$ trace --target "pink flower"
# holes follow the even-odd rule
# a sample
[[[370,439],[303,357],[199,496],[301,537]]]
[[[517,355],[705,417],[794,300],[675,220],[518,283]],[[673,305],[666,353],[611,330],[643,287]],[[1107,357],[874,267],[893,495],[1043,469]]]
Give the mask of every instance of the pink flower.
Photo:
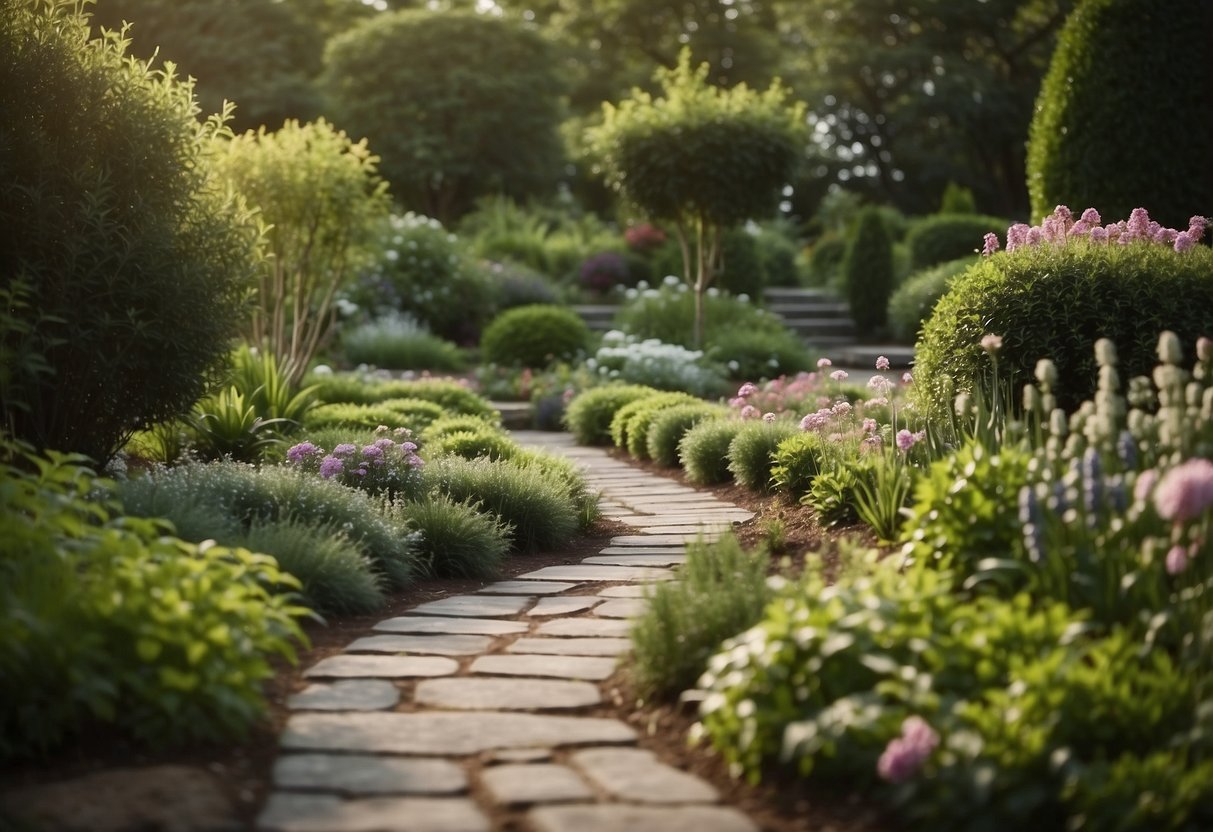
[[[980,344],[982,349],[987,353],[994,354],[1001,350],[1003,345],[1003,340],[1001,336],[988,333],[981,338]]]
[[[1131,239],[1136,240],[1149,239],[1150,218],[1146,209],[1140,207],[1132,210],[1127,226],[1126,230]]]
[[[1108,242],[1109,236],[1107,229],[1100,227],[1096,227],[1091,230],[1088,236],[1092,243],[1101,244],[1105,244]]]
[[[821,369],[832,366],[832,361],[828,358],[822,358],[817,361],[817,368]]]
[[[293,446],[286,452],[287,459],[293,462],[301,462],[307,457],[322,451],[311,442],[303,442]]]
[[[866,406],[871,407],[880,407],[888,405],[888,399],[883,396],[871,398],[862,404]]]
[[[1145,502],[1158,480],[1158,473],[1156,469],[1147,469],[1139,474],[1134,484],[1133,494],[1135,502]]]
[[[755,407],[751,405],[747,405],[741,409],[740,414],[741,418],[746,420],[759,418],[760,414],[759,410]]]
[[[381,459],[384,453],[382,448],[375,445],[368,445],[362,449],[362,455],[368,459],[375,460]]]
[[[982,252],[982,256],[990,256],[999,249],[1000,245],[997,235],[993,233],[987,233],[984,237],[984,244]]]
[[[1161,478],[1153,495],[1156,510],[1163,519],[1182,522],[1196,517],[1213,506],[1213,462],[1199,458],[1186,461],[1166,472]]]
[[[1083,211],[1080,218],[1082,222],[1092,227],[1099,226],[1102,224],[1102,219],[1098,211],[1093,208],[1088,208]]]
[[[913,380],[912,374],[909,372],[905,372],[902,377],[903,384],[912,384]]]
[[[745,406],[745,399],[740,397],[736,397],[729,400],[729,404],[731,407],[735,407],[739,408]]]
[[[1203,237],[1205,230],[1209,223],[1209,220],[1202,216],[1192,216],[1189,221],[1189,225],[1187,232],[1195,242],[1199,242]]]
[[[744,399],[758,392],[758,388],[752,382],[745,382],[739,389],[736,397]]]
[[[831,416],[831,411],[827,409],[823,409],[807,415],[800,421],[800,429],[803,431],[819,431],[829,423]]]
[[[1173,246],[1174,250],[1181,253],[1193,248],[1197,243],[1192,237],[1189,232],[1185,231],[1179,233],[1175,238]]]
[[[1181,545],[1175,544],[1168,552],[1165,558],[1165,567],[1168,574],[1174,576],[1183,573],[1188,568],[1189,562],[1189,556],[1188,551]]]
[[[925,438],[925,431],[921,431],[916,433],[912,432],[907,429],[902,429],[896,435],[895,439],[897,447],[904,452],[908,452],[912,447]]]
[[[878,428],[878,424],[875,419],[867,418],[862,421],[862,428],[865,433],[874,434]]]
[[[400,444],[401,449],[406,452],[413,452],[417,450],[418,446],[414,443],[410,441],[407,441]]]
[[[1030,230],[1030,226],[1022,223],[1018,223],[1011,226],[1007,232],[1007,251],[1009,252],[1028,244],[1028,234]]]
[[[848,378],[849,374],[843,370],[835,370],[830,375],[831,379],[837,382],[841,382]]]
[[[850,402],[846,401],[840,401],[831,406],[831,411],[835,416],[844,417],[850,414],[853,408]]]
[[[884,395],[892,387],[892,383],[887,379],[880,375],[875,375],[867,382],[867,387],[881,395]]]
[[[769,423],[773,423],[776,419],[776,414],[773,412],[768,412],[763,414],[762,418],[764,422]]]
[[[889,359],[885,356],[881,355],[876,359],[875,366],[876,370],[884,371],[888,370],[890,366]]]
[[[939,736],[927,723],[917,716],[910,716],[903,723],[901,736],[890,741],[878,761],[877,768],[879,776],[890,782],[897,783],[904,782],[912,778],[919,770],[940,742]]]
[[[356,445],[349,443],[343,443],[337,445],[332,452],[334,456],[344,457],[354,454],[356,450]]]
[[[324,479],[328,479],[340,473],[344,470],[344,462],[335,456],[329,455],[322,460],[319,471],[319,475]]]

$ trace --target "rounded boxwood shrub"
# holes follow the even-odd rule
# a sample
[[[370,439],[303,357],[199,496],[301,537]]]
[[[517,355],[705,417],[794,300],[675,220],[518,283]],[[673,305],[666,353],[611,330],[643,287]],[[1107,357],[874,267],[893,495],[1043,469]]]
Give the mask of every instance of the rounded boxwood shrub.
[[[355,431],[373,430],[380,425],[391,427],[412,427],[409,418],[398,410],[385,403],[373,405],[362,405],[346,403],[325,404],[314,408],[304,417],[303,428],[308,432],[340,427]]]
[[[836,283],[840,268],[847,249],[847,243],[844,237],[832,234],[821,237],[812,247],[809,255],[807,280],[811,285],[826,286]]]
[[[790,421],[767,422],[763,421],[746,422],[730,442],[728,450],[728,468],[737,483],[754,491],[765,492],[770,490],[772,485],[772,468],[777,450],[782,442],[797,434],[798,427]]]
[[[908,234],[906,240],[910,256],[910,268],[916,271],[979,253],[983,247],[984,236],[988,233],[995,233],[1005,245],[1005,231],[1011,223],[1004,219],[990,216],[965,214],[938,214],[918,220]]]
[[[569,309],[558,306],[536,304],[507,310],[492,321],[484,331],[480,345],[483,360],[500,365],[544,368],[559,360],[570,360],[589,349],[590,332],[582,319]]]
[[[453,455],[468,459],[485,458],[496,460],[513,458],[520,451],[520,446],[503,433],[489,426],[484,426],[474,430],[464,430],[447,433],[426,448],[431,455]]]
[[[687,431],[679,444],[679,458],[690,482],[700,485],[710,485],[729,481],[732,476],[728,463],[729,446],[735,436],[745,427],[745,423],[734,419],[704,420]]]
[[[686,432],[700,422],[710,418],[721,418],[727,415],[727,410],[718,406],[700,402],[677,405],[663,409],[655,414],[649,426],[646,438],[646,447],[649,457],[658,464],[665,467],[676,467],[679,463],[679,444]]]
[[[565,423],[580,445],[605,445],[611,442],[611,425],[617,411],[628,403],[662,392],[653,388],[640,385],[619,385],[615,384],[592,388],[579,394],[571,400],[565,412]]]
[[[727,368],[730,379],[758,381],[809,370],[814,366],[814,358],[802,340],[789,329],[753,330],[728,325],[710,333],[711,346],[707,351],[707,357]]]
[[[656,413],[665,408],[698,401],[694,397],[683,393],[671,392],[659,394],[632,402],[619,409],[612,420],[610,431],[612,440],[616,447],[627,450],[630,454],[642,459],[647,451],[646,443],[648,426]]]
[[[496,422],[477,416],[462,414],[444,416],[436,420],[422,430],[420,436],[423,443],[435,443],[450,434],[459,432],[489,430],[504,434],[503,430]]]
[[[0,376],[0,399],[9,431],[40,447],[81,452],[100,462],[109,458],[133,431],[185,414],[203,394],[228,356],[232,339],[243,320],[245,290],[256,276],[257,227],[210,172],[215,137],[223,132],[218,119],[198,124],[191,86],[137,61],[126,61],[118,39],[91,39],[89,22],[75,3],[40,3],[0,0],[0,276],[0,350],[6,366]]]
[[[1028,183],[1034,221],[1051,212],[1055,205],[1094,206],[1105,216],[1128,216],[1133,208],[1144,206],[1165,226],[1182,227],[1192,212],[1207,213],[1213,202],[1213,157],[1208,152],[1208,137],[1213,134],[1213,109],[1210,105],[1211,80],[1213,9],[1206,3],[1188,4],[1182,14],[1150,0],[1087,0],[1078,4],[1059,34],[1057,47],[1040,91],[1030,129],[1027,156]]]
[[[894,271],[892,241],[880,212],[874,208],[867,208],[859,213],[856,229],[840,268],[852,316],[861,335],[869,335],[885,326],[888,299],[894,285]]]
[[[1072,241],[1069,245],[1028,247],[986,258],[956,281],[924,326],[916,351],[914,394],[920,408],[932,416],[946,418],[951,411],[953,393],[971,389],[975,379],[989,374],[990,362],[979,344],[985,333],[1002,336],[999,364],[1000,379],[1016,388],[1030,377],[1037,360],[1046,356],[1055,362],[1060,380],[1055,391],[1059,406],[1072,410],[1094,394],[1098,380],[1092,345],[1101,337],[1116,343],[1123,379],[1153,372],[1159,333],[1171,329],[1189,351],[1199,336],[1213,334],[1213,253],[1203,245],[1179,254],[1157,243],[1099,245]]]
[[[938,300],[948,291],[954,279],[977,262],[977,255],[960,258],[920,271],[912,275],[894,291],[889,300],[888,311],[888,321],[891,334],[897,341],[912,342],[917,335],[923,322],[927,319]]]

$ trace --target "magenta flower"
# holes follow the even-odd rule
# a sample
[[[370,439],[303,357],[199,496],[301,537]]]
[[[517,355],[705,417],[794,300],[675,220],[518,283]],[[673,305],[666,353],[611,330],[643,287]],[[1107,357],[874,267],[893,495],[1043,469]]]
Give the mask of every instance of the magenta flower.
[[[876,370],[884,371],[888,370],[890,367],[889,359],[885,356],[881,355],[876,359],[875,366]]]
[[[903,723],[901,736],[891,740],[878,761],[877,767],[878,775],[889,782],[900,783],[909,780],[917,773],[940,742],[940,737],[924,720],[916,716],[910,716]]]
[[[1153,496],[1156,510],[1161,517],[1178,523],[1195,518],[1213,506],[1213,462],[1200,458],[1189,460],[1169,470],[1161,477]]]
[[[322,460],[319,471],[321,478],[328,479],[340,473],[344,470],[344,462],[335,456],[329,455]]]
[[[1189,563],[1189,552],[1181,545],[1175,544],[1168,552],[1165,558],[1165,567],[1168,574],[1174,576],[1182,573],[1187,570]]]
[[[752,382],[745,382],[739,389],[736,397],[744,399],[758,392],[758,388]]]
[[[841,382],[848,378],[849,374],[843,370],[834,370],[830,375],[831,379],[837,382]]]
[[[1000,249],[1000,243],[996,234],[992,233],[987,233],[984,237],[984,242],[982,255],[988,257]]]

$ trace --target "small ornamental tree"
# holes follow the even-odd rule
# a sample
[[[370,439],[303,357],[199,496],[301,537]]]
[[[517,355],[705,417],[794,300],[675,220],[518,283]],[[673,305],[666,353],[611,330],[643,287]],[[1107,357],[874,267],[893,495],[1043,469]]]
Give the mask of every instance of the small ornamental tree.
[[[869,336],[884,330],[887,323],[887,304],[895,284],[892,245],[888,230],[879,209],[870,207],[865,209],[859,214],[856,231],[844,257],[841,268],[852,317],[861,334]]]
[[[707,64],[692,68],[689,51],[683,51],[677,68],[656,72],[662,91],[659,98],[637,89],[618,106],[604,104],[604,123],[588,133],[590,152],[608,185],[652,219],[673,228],[683,254],[683,278],[696,289],[696,344],[703,344],[703,295],[720,267],[721,233],[745,220],[773,214],[783,187],[792,179],[807,140],[804,104],[788,104],[789,92],[776,81],[763,93],[739,85],[728,90],[709,85]]]
[[[334,321],[334,302],[337,292],[388,216],[387,186],[376,173],[377,158],[369,152],[365,140],[355,143],[322,119],[309,125],[290,120],[274,134],[263,129],[233,138],[220,160],[220,168],[235,188],[258,210],[267,227],[268,255],[258,277],[256,303],[245,335],[252,343],[268,349],[282,361],[293,384],[299,382]]]

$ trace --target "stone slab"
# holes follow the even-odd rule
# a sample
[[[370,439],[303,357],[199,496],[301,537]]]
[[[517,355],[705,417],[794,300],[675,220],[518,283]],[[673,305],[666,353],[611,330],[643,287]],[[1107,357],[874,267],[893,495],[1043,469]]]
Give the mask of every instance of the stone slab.
[[[741,812],[731,808],[698,806],[682,807],[653,807],[609,805],[592,805],[548,806],[533,809],[527,813],[527,821],[535,832],[757,832],[759,827]]]
[[[736,521],[743,522],[754,517],[754,513],[746,510],[727,508],[718,508],[704,509],[691,512],[679,508],[673,511],[651,512],[641,515],[640,518],[674,524],[680,524],[686,521],[704,520],[723,521]]]
[[[704,532],[700,533],[660,534],[647,534],[625,535],[612,538],[610,542],[611,546],[644,546],[656,544],[682,544],[694,542],[700,538],[710,541],[718,539],[722,534],[715,532]]]
[[[381,710],[394,707],[400,701],[400,691],[389,681],[377,679],[348,679],[330,683],[319,683],[311,684],[301,692],[288,697],[287,706],[293,710]]]
[[[614,599],[595,608],[595,614],[603,618],[630,619],[643,615],[648,610],[648,601],[640,599]]]
[[[540,710],[577,708],[595,705],[601,701],[601,694],[596,686],[584,681],[541,679],[451,677],[421,681],[414,692],[417,704],[444,709],[477,710]]]
[[[697,492],[692,494],[676,494],[651,496],[646,499],[639,496],[611,495],[614,499],[623,504],[631,506],[635,505],[643,509],[647,513],[657,513],[668,507],[676,507],[683,512],[691,512],[705,509],[737,508],[734,504],[720,500],[712,496]]]
[[[648,585],[622,585],[620,586],[608,587],[602,590],[598,594],[599,597],[608,598],[627,598],[629,599],[649,597],[652,591],[652,587]]]
[[[573,656],[617,656],[627,653],[631,647],[630,639],[623,638],[528,638],[524,637],[515,641],[507,648],[510,653]]]
[[[629,499],[670,496],[701,495],[696,489],[675,484],[667,486],[651,486],[646,484],[630,485],[607,484],[603,486],[603,493],[615,499],[625,501]]]
[[[491,824],[470,799],[463,798],[379,797],[349,800],[331,796],[277,793],[271,794],[255,826],[261,832],[488,832]]]
[[[671,570],[634,567],[624,567],[593,565],[572,564],[557,566],[548,566],[527,574],[521,577],[538,579],[557,578],[590,582],[606,581],[613,582],[621,582],[663,580],[672,578],[674,574]]]
[[[601,599],[594,596],[565,596],[542,598],[526,613],[532,617],[547,617],[559,615],[569,615],[587,610],[600,603]]]
[[[686,553],[682,549],[679,553],[622,555],[618,554],[592,556],[585,559],[584,564],[600,565],[661,567],[682,565],[686,562]]]
[[[600,681],[610,677],[614,671],[616,662],[614,658],[556,655],[534,655],[512,654],[483,656],[473,662],[469,671],[474,674],[479,674],[576,679]]]
[[[496,749],[524,747],[631,743],[636,739],[633,730],[618,720],[598,718],[511,713],[462,711],[409,713],[381,712],[337,714],[317,713],[294,714],[290,717],[280,739],[283,748],[299,750],[458,756],[475,754]]]
[[[552,750],[544,748],[523,748],[521,749],[506,749],[493,752],[489,755],[487,763],[491,765],[496,764],[545,762],[552,759]]]
[[[575,752],[570,759],[589,778],[615,797],[633,803],[667,804],[708,803],[715,802],[720,797],[714,788],[701,779],[660,762],[651,751],[632,748],[627,749],[597,748]]]
[[[595,618],[568,618],[543,622],[536,629],[536,635],[545,636],[580,638],[585,637],[620,638],[627,637],[632,626],[626,621]]]
[[[424,615],[467,617],[504,617],[518,614],[535,600],[532,596],[460,595],[421,604],[414,608],[413,612]]]
[[[277,788],[341,793],[352,795],[400,794],[433,795],[462,793],[468,789],[467,776],[462,767],[448,760],[441,759],[389,757],[374,755],[291,754],[279,757],[274,763],[272,779]]]
[[[409,615],[388,619],[373,626],[374,630],[399,633],[438,634],[505,635],[526,632],[528,625],[522,622],[467,618],[414,616]]]
[[[480,654],[487,651],[493,641],[491,637],[478,635],[378,635],[359,638],[346,647],[346,653],[380,653],[425,654],[456,656]]]
[[[510,806],[540,803],[555,803],[587,800],[593,797],[593,793],[583,780],[571,769],[566,766],[553,764],[514,765],[507,764],[485,769],[481,775],[481,782],[496,802]]]
[[[306,678],[401,678],[447,676],[458,671],[458,663],[450,658],[431,656],[338,655],[324,659],[303,673]]]
[[[668,546],[636,546],[619,547],[609,546],[599,550],[599,556],[618,555],[664,555],[683,554],[686,550],[685,545],[679,544]]]
[[[575,589],[577,585],[572,583],[562,582],[528,581],[511,580],[493,583],[477,591],[482,594],[519,595],[554,595]]]
[[[715,523],[707,520],[707,522],[693,523],[678,525],[642,526],[636,528],[638,533],[651,536],[684,535],[694,535],[699,532],[706,534],[717,532],[726,532],[733,528],[731,523]]]

